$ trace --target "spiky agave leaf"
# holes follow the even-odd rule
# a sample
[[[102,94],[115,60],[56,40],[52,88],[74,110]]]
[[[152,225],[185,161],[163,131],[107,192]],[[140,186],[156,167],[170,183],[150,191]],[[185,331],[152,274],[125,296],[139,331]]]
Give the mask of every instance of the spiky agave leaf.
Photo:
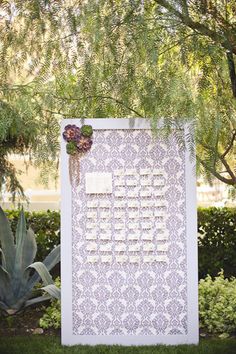
[[[12,232],[10,226],[9,222],[6,216],[1,207],[0,208],[0,240],[2,251],[4,255],[5,263],[5,267],[7,271],[10,275],[12,275],[14,270],[15,256],[16,251],[15,250],[14,237]]]

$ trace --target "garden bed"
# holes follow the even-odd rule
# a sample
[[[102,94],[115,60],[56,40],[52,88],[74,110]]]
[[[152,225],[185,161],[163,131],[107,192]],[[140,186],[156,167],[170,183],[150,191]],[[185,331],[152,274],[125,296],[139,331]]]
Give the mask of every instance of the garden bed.
[[[25,336],[37,334],[60,336],[60,330],[51,328],[47,329],[41,329],[39,326],[39,320],[45,312],[43,306],[42,306],[28,308],[21,312],[16,315],[12,316],[4,317],[6,316],[0,316],[0,337],[13,336],[17,335],[21,336]]]

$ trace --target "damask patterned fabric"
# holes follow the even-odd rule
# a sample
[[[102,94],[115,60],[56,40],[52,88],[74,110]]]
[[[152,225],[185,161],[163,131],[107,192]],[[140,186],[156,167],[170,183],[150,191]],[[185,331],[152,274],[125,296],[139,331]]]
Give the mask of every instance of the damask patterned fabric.
[[[187,334],[187,260],[185,218],[186,213],[185,188],[185,152],[179,148],[173,136],[166,140],[159,138],[153,138],[150,130],[94,130],[92,149],[80,159],[80,182],[78,186],[75,178],[72,187],[72,214],[73,296],[72,308],[73,312],[73,333],[77,335],[164,335]],[[86,216],[88,210],[87,201],[94,198],[85,193],[85,172],[111,172],[123,168],[127,169],[162,168],[165,172],[165,193],[163,198],[167,200],[166,211],[166,226],[168,230],[168,239],[169,245],[167,253],[168,263],[160,262],[132,264],[128,262],[124,264],[115,263],[87,263]],[[106,199],[111,201],[111,211],[113,212],[115,198],[113,194],[107,194]],[[104,199],[104,195],[96,195],[96,199]],[[97,241],[104,245],[107,241]],[[79,171],[73,171],[74,177]],[[128,211],[126,211],[126,220],[128,217]]]

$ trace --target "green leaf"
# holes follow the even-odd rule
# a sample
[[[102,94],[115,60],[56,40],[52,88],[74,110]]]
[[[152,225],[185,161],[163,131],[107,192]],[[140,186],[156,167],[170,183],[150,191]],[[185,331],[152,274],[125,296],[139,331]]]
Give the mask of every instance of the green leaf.
[[[26,301],[25,306],[26,307],[30,306],[37,303],[49,300],[51,299],[51,296],[49,295],[44,295],[39,297],[33,298],[31,299]]]
[[[0,252],[2,260],[2,264],[3,268],[6,268],[6,263],[5,256],[1,248],[0,247]]]
[[[32,264],[36,255],[37,250],[37,246],[35,238],[35,235],[32,229],[30,227],[26,233],[26,235],[25,240],[23,246],[23,257],[24,255],[22,262],[23,269],[27,268],[28,266]]]
[[[52,284],[54,283],[52,278],[48,270],[45,265],[41,262],[36,262],[32,264],[27,268],[34,268],[37,272],[41,278],[44,284],[47,285]]]
[[[14,297],[12,291],[9,273],[1,266],[0,267],[0,301],[3,302],[7,305],[14,303]]]
[[[5,258],[5,267],[7,271],[11,274],[13,274],[14,269],[15,257],[15,252],[14,237],[11,230],[9,222],[6,216],[1,207],[0,208],[0,239],[2,250],[4,254]]]
[[[59,288],[55,285],[53,284],[49,284],[51,285],[48,285],[44,287],[42,287],[42,289],[49,293],[51,296],[59,300],[61,299],[61,292]]]
[[[50,270],[56,265],[56,264],[60,262],[60,245],[59,245],[53,249],[45,259],[43,262],[49,271]]]

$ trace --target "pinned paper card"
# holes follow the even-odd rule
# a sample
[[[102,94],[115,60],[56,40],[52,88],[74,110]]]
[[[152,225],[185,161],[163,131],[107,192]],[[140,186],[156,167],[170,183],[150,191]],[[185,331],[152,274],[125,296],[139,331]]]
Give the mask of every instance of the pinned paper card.
[[[93,173],[85,173],[85,183],[86,193],[89,194],[111,194],[112,192],[112,173],[103,173],[95,172]]]
[[[128,256],[126,255],[119,255],[121,256],[116,256],[116,258],[115,258],[117,263],[123,263],[127,262],[128,258]]]
[[[104,263],[111,263],[112,261],[112,256],[111,255],[107,255],[105,256],[101,256],[101,262]]]
[[[127,238],[126,237],[125,233],[116,233],[114,236],[114,240],[117,241],[123,241]]]
[[[92,263],[97,263],[99,261],[99,257],[96,255],[92,255],[94,256],[87,256],[87,262]]]
[[[129,252],[139,252],[140,250],[140,244],[133,244],[129,246]]]
[[[89,251],[97,251],[97,247],[98,248],[96,243],[89,243],[86,248],[88,252]]]
[[[125,252],[126,250],[126,244],[122,244],[124,243],[115,245],[115,251],[118,252]]]
[[[140,236],[140,234],[138,233],[129,233],[128,236],[128,240],[139,240]]]
[[[152,243],[146,243],[148,244],[143,244],[143,251],[146,252],[150,252],[155,250],[155,245]]]
[[[99,236],[100,240],[111,240],[111,234],[109,233],[101,233]]]
[[[103,252],[111,252],[112,250],[112,244],[110,243],[106,244],[104,244],[100,245],[100,251]]]

